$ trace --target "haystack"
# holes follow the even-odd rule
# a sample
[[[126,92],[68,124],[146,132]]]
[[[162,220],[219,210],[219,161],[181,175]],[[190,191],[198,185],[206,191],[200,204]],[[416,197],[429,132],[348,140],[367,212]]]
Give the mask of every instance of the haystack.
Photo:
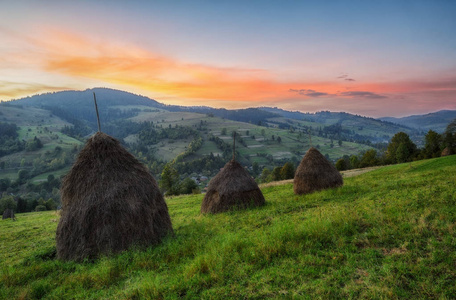
[[[62,210],[56,236],[58,258],[66,260],[82,260],[86,258],[94,258],[103,253],[113,253],[122,251],[133,245],[149,245],[159,243],[163,237],[173,231],[167,206],[153,177],[143,165],[120,145],[119,141],[99,131],[89,139],[77,158],[72,168],[62,182],[61,190]]]
[[[14,211],[12,209],[6,208],[3,213],[3,215],[2,219],[6,219],[10,218],[14,220],[15,218]]]
[[[448,147],[447,147],[442,151],[441,156],[444,157],[442,156],[447,156],[452,155],[451,149]]]
[[[265,201],[263,194],[256,183],[245,169],[237,162],[233,159],[227,163],[224,167],[209,183],[207,192],[203,200],[201,208],[201,213],[218,213],[234,209],[244,209],[250,207],[264,205]]]
[[[294,190],[295,194],[306,194],[325,189],[337,187],[343,185],[343,180],[341,175],[333,165],[315,148],[311,147],[306,153],[296,171],[294,179]]]

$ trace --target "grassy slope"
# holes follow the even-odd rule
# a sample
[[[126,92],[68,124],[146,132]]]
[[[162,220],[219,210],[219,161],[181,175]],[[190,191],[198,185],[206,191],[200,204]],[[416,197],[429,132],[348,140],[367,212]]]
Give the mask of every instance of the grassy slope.
[[[99,298],[122,299],[157,298],[262,298],[269,297],[348,298],[352,297],[373,298],[456,298],[456,254],[454,250],[456,246],[456,156],[435,159],[387,167],[346,179],[342,188],[301,196],[293,195],[291,184],[263,188],[267,203],[266,207],[202,217],[199,212],[202,195],[186,196],[167,199],[176,237],[169,238],[160,245],[143,250],[131,250],[118,255],[84,263],[62,262],[55,259],[55,233],[57,217],[54,212],[19,214],[16,223],[9,220],[0,221],[0,298]]]
[[[1,107],[3,115],[0,115],[0,121],[15,123],[19,128],[19,139],[27,141],[34,138],[35,136],[41,140],[43,144],[43,148],[35,151],[22,151],[14,153],[1,157],[0,160],[14,164],[19,164],[24,158],[26,163],[26,168],[31,169],[30,165],[35,159],[39,157],[47,151],[53,151],[58,146],[64,149],[69,149],[77,145],[81,144],[81,142],[60,132],[60,129],[66,125],[72,125],[53,115],[47,110],[29,107],[25,108],[10,107]],[[8,168],[4,170],[0,170],[0,178],[9,178],[13,180],[17,179],[18,172],[21,168]],[[53,173],[62,173],[63,171],[50,172]],[[67,171],[68,167],[63,170]]]
[[[258,162],[261,167],[269,164],[265,158],[257,155],[257,153],[271,154],[276,159],[290,159],[295,155],[300,160],[310,145],[307,135],[298,138],[298,134],[275,128],[266,128],[247,123],[237,122],[216,117],[210,117],[204,114],[184,112],[171,112],[143,106],[113,106],[122,109],[130,109],[134,108],[142,110],[139,115],[130,119],[137,122],[152,121],[164,127],[173,126],[190,126],[196,128],[202,121],[207,122],[206,126],[207,130],[202,132],[203,142],[202,148],[197,152],[197,156],[203,156],[212,153],[221,154],[213,142],[208,141],[208,133],[218,136],[231,144],[230,132],[236,130],[242,134],[247,144],[247,148],[238,144],[238,150],[242,156],[247,157],[251,163]],[[32,161],[45,152],[54,150],[57,145],[63,148],[69,148],[80,142],[59,132],[62,127],[70,124],[55,116],[46,110],[31,107],[21,108],[4,106],[0,120],[15,123],[20,126],[19,139],[28,140],[38,136],[45,146],[40,150],[31,152],[23,151],[4,156],[0,160],[9,162],[17,166],[25,158],[26,168],[31,168]],[[345,155],[357,154],[371,148],[366,145],[344,142],[341,148],[334,140],[335,147],[330,148],[330,139],[316,137],[312,137],[313,145],[319,145],[321,153],[326,154],[334,160]],[[156,156],[168,161],[185,151],[192,139],[190,138],[174,141],[164,140],[154,146],[156,150]],[[8,167],[4,170],[0,170],[0,178],[8,178],[15,180],[20,169]],[[272,135],[282,137],[282,143],[271,140]],[[126,142],[135,142],[136,136],[132,135],[126,138]],[[220,136],[222,128],[227,128],[228,136]],[[274,120],[286,123],[288,119],[282,118],[275,118]],[[293,120],[293,124],[299,127],[302,122]],[[53,173],[62,173],[67,171],[68,167]],[[320,124],[307,122],[315,127]],[[245,135],[248,129],[251,136]],[[251,139],[252,134],[256,136],[255,140]],[[266,135],[260,135],[263,129]],[[266,137],[270,141],[263,141]],[[56,134],[59,139],[54,139]],[[42,177],[33,180],[40,180]]]
[[[213,143],[207,140],[207,134],[212,134],[225,140],[226,142],[231,143],[230,133],[234,130],[238,131],[243,137],[247,144],[247,148],[238,144],[237,149],[243,156],[249,157],[251,162],[256,161],[261,164],[266,163],[265,159],[257,156],[257,153],[262,153],[271,154],[276,159],[280,159],[285,158],[289,159],[293,156],[292,151],[300,151],[299,160],[310,146],[307,135],[298,139],[298,133],[291,133],[286,130],[275,128],[267,128],[247,123],[233,121],[216,117],[210,117],[204,114],[183,112],[142,112],[131,120],[136,122],[149,121],[157,123],[165,128],[170,125],[174,127],[177,125],[194,127],[199,125],[201,121],[206,122],[207,131],[201,133],[204,141],[202,147],[197,153],[197,155],[208,155],[211,151],[215,154],[220,153]],[[330,139],[316,137],[312,137],[313,145],[319,145],[321,153],[329,155],[331,159],[336,159],[346,154],[348,155],[357,154],[361,151],[370,149],[370,147],[365,145],[355,143],[345,142],[340,148],[337,144],[337,141],[333,141],[336,146],[330,148]],[[174,141],[171,145],[165,140],[156,145],[158,157],[162,157],[167,160],[170,160],[185,150],[191,140],[184,140]],[[276,139],[279,135],[283,141],[279,144],[277,141],[272,141],[272,134]],[[227,128],[227,136],[221,136],[220,134],[223,128]],[[284,118],[276,118],[276,121],[286,122]],[[131,136],[126,141],[134,141],[135,137]],[[265,133],[264,137],[261,134],[263,129]],[[247,130],[249,131],[249,136],[245,135]],[[270,141],[263,141],[266,137]],[[311,123],[314,127],[316,123]],[[250,138],[254,135],[255,139]],[[297,126],[299,122],[295,122]]]
[[[62,127],[65,125],[71,125],[51,113],[47,110],[37,108],[29,107],[25,108],[10,106],[1,106],[1,110],[0,121],[10,123],[14,123],[18,126],[39,126],[54,125]]]

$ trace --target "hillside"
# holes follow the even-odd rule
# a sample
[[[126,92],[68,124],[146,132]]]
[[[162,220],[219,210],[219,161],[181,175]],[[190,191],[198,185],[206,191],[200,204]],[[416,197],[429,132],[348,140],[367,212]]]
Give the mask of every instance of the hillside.
[[[203,167],[193,171],[200,175],[210,176],[215,174],[231,155],[232,131],[238,131],[238,146],[239,158],[243,164],[250,167],[257,162],[260,168],[283,165],[286,160],[297,164],[311,144],[307,133],[312,126],[320,129],[312,132],[312,142],[330,159],[335,161],[344,155],[353,155],[371,148],[367,143],[369,136],[363,136],[357,140],[349,127],[337,127],[336,129],[320,124],[284,118],[280,114],[255,108],[238,110],[217,109],[206,107],[167,106],[149,98],[121,91],[101,88],[82,91],[67,91],[38,95],[1,104],[0,119],[9,124],[16,124],[19,128],[18,140],[26,142],[36,137],[42,141],[44,148],[33,151],[19,151],[0,158],[7,166],[0,170],[0,178],[17,179],[19,170],[24,169],[32,171],[33,181],[38,182],[48,175],[51,169],[58,174],[64,174],[71,164],[70,154],[65,155],[66,164],[59,170],[56,165],[44,168],[42,173],[34,167],[37,160],[44,161],[49,165],[54,157],[44,157],[58,147],[67,150],[84,143],[84,138],[97,130],[93,101],[93,92],[96,93],[102,127],[103,131],[119,139],[158,176],[164,163],[184,154],[183,162]],[[198,148],[189,153],[190,144],[201,139]],[[210,162],[202,161],[211,155],[221,157]],[[144,140],[144,135],[155,135],[152,139]],[[174,134],[170,131],[181,132],[185,131],[189,134]],[[191,173],[187,170],[183,170],[182,175]]]
[[[291,184],[262,188],[268,205],[256,209],[226,213],[211,216],[199,214],[203,195],[183,196],[166,199],[176,235],[167,239],[160,245],[144,249],[135,249],[110,257],[103,257],[93,262],[76,263],[58,261],[55,257],[55,232],[59,216],[54,212],[19,214],[16,221],[0,220],[0,299],[26,298],[121,299],[196,298],[200,299],[283,298],[405,298],[412,299],[456,297],[454,262],[456,261],[456,188],[454,176],[456,169],[456,155],[441,158],[385,167],[355,177],[345,178],[344,187],[303,196],[294,196]]]
[[[82,143],[78,140],[73,138],[61,132],[62,128],[71,124],[53,114],[48,110],[32,107],[1,105],[0,123],[14,124],[19,128],[17,140],[27,142],[32,141],[35,137],[39,139],[44,147],[31,150],[25,149],[4,155],[0,157],[0,161],[5,163],[4,167],[0,170],[0,179],[5,178],[13,180],[17,179],[19,170],[31,170],[35,167],[42,166],[46,161],[49,165],[53,159],[66,155],[64,153],[73,151],[74,147],[79,147]],[[68,163],[63,163],[59,166],[55,161],[53,171],[61,170],[62,165],[68,170]],[[49,168],[43,168],[43,172],[49,171]],[[57,148],[58,153],[54,153]]]
[[[456,118],[456,111],[452,110],[444,110],[440,111],[423,115],[415,115],[399,118],[388,117],[380,118],[380,120],[386,121],[406,126],[417,129],[423,131],[427,131],[431,129],[439,133],[441,133],[445,131],[447,125]]]
[[[401,131],[409,134],[416,143],[420,145],[423,134],[417,131],[417,129],[403,125],[395,124],[386,120],[382,120],[341,112],[333,112],[325,111],[314,113],[291,112],[277,108],[262,107],[260,109],[268,112],[277,114],[286,119],[297,120],[293,123],[310,126],[314,128],[328,127],[332,127],[336,129],[339,125],[345,137],[358,141],[368,140],[372,142],[388,142],[394,134]]]
[[[266,107],[231,110],[206,107],[165,105],[149,98],[122,91],[102,88],[96,88],[83,91],[68,91],[42,94],[1,104],[0,121],[19,126],[19,136],[13,146],[8,146],[1,159],[0,179],[7,178],[14,181],[22,169],[30,171],[31,180],[35,183],[40,182],[50,174],[60,175],[65,173],[71,165],[75,147],[80,147],[87,137],[97,130],[96,116],[93,103],[93,92],[96,93],[103,131],[117,138],[158,177],[166,163],[177,159],[180,164],[178,170],[182,177],[213,176],[232,156],[232,131],[238,132],[237,145],[238,159],[252,171],[253,165],[257,163],[260,172],[265,167],[272,168],[290,161],[296,166],[311,144],[319,149],[328,159],[335,161],[345,155],[356,155],[373,147],[382,148],[399,131],[405,131],[419,147],[423,146],[423,132],[401,125],[342,112],[301,113]],[[43,143],[43,148],[27,152],[23,145],[36,137]],[[52,152],[63,148],[65,154]]]

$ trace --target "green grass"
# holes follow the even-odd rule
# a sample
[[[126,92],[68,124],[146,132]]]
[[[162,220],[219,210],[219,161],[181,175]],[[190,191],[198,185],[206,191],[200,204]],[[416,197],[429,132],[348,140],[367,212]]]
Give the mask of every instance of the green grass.
[[[294,196],[291,183],[262,189],[268,205],[260,208],[205,216],[199,213],[202,195],[182,196],[167,199],[175,233],[159,245],[145,249],[134,249],[109,257],[102,257],[94,262],[77,263],[60,261],[55,258],[55,232],[58,216],[53,212],[18,214],[17,221],[5,220],[0,222],[0,298],[84,299],[89,298],[116,299],[166,299],[189,298],[202,299],[327,298],[366,298],[370,299],[395,298],[419,299],[456,297],[456,181],[456,155],[443,158],[385,167],[355,177],[347,178],[343,187],[303,196]]]
[[[243,157],[251,157],[250,162],[256,161],[262,164],[264,160],[255,158],[257,153],[264,153],[273,155],[274,159],[289,159],[293,156],[302,157],[310,146],[308,137],[305,135],[298,139],[298,132],[291,133],[287,130],[270,127],[267,128],[248,123],[234,121],[217,117],[210,117],[204,114],[184,112],[142,112],[137,116],[130,119],[135,122],[152,121],[165,128],[169,126],[189,126],[195,128],[203,121],[208,131],[202,131],[202,137],[205,142],[202,148],[196,154],[200,156],[207,155],[211,152],[216,153],[221,152],[212,143],[208,141],[208,135],[211,134],[220,137],[227,143],[231,143],[231,132],[235,130],[245,137],[243,138],[249,147],[245,147],[238,144],[237,149]],[[320,149],[323,154],[328,154],[330,158],[334,160],[346,155],[352,155],[372,148],[362,144],[343,142],[342,148],[337,145],[337,140],[333,141],[336,146],[332,148],[330,147],[331,139],[312,136],[313,146],[320,145]],[[188,146],[189,141],[180,141],[171,147],[166,142],[162,142],[156,145],[157,150],[157,157],[161,157],[167,160],[171,160],[180,153],[184,151],[183,147]],[[272,134],[276,139],[279,135],[283,141],[279,144],[277,141],[272,141]],[[227,129],[227,135],[223,136],[220,135],[223,128]],[[274,118],[275,121],[287,122],[285,118]],[[135,140],[135,136],[130,136],[127,140],[131,142]],[[303,121],[294,121],[294,125],[303,124]],[[293,154],[293,149],[301,152],[299,155]],[[247,130],[249,130],[249,136],[245,135]],[[308,123],[315,127],[316,123]],[[269,139],[269,141],[263,141],[263,138]],[[250,138],[254,135],[256,140]],[[264,136],[261,135],[262,131],[264,131]],[[185,143],[177,145],[181,142]]]
[[[42,109],[31,107],[23,108],[11,106],[2,106],[1,109],[3,114],[0,117],[0,121],[3,122],[15,123],[18,126],[57,126],[62,127],[65,125],[70,125],[69,123],[52,114],[50,111]]]
[[[0,158],[0,161],[4,161],[16,167],[12,168],[8,166],[6,170],[0,170],[0,178],[8,178],[15,181],[18,177],[18,172],[23,167],[18,167],[23,159],[25,160],[26,168],[30,170],[32,168],[32,164],[35,159],[39,158],[47,152],[53,152],[57,146],[65,150],[71,149],[76,145],[80,145],[82,142],[66,135],[58,131],[64,125],[55,123],[55,124],[47,126],[46,125],[30,126],[26,125],[20,126],[18,131],[19,135],[19,139],[27,141],[33,139],[35,136],[41,140],[43,144],[43,148],[33,151],[27,151],[25,150],[7,155]],[[67,172],[69,167],[68,166],[60,170],[54,172],[60,174]],[[40,177],[49,175],[49,172],[44,174]],[[46,126],[47,130],[44,129]]]
[[[71,166],[67,166],[66,168],[58,169],[60,170],[46,172],[32,178],[31,181],[31,182],[35,183],[39,183],[47,180],[48,176],[50,175],[54,175],[55,178],[59,178],[62,176],[67,174],[70,170]]]

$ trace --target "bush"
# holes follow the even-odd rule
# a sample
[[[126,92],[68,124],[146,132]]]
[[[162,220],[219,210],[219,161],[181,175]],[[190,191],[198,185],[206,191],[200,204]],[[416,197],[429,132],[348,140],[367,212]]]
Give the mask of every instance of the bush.
[[[36,205],[35,211],[39,212],[40,211],[44,211],[48,210],[46,208],[46,206],[42,205],[38,205],[37,207]]]
[[[342,171],[347,170],[347,168],[346,161],[342,158],[340,159],[336,162],[335,166],[338,171]]]
[[[10,208],[8,209],[13,209],[15,212],[17,207],[15,200],[14,202],[14,198],[11,196],[6,196],[0,199],[0,213],[3,213],[4,210]]]
[[[190,178],[187,177],[182,181],[180,191],[181,194],[194,194],[198,188],[198,186],[194,180]]]

